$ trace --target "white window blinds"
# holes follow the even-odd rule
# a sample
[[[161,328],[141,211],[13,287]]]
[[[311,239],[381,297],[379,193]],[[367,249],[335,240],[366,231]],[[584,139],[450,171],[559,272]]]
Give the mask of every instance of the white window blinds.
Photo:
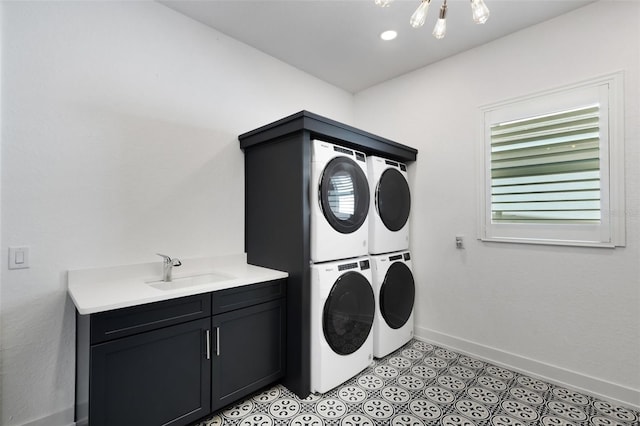
[[[491,218],[493,222],[562,223],[598,223],[601,217],[600,190],[600,105],[590,105],[585,107],[519,120],[491,125]]]
[[[623,74],[615,73],[572,85],[497,103],[482,107],[482,121],[483,141],[478,146],[482,159],[479,201],[479,237],[485,241],[608,247],[624,246],[625,240]]]

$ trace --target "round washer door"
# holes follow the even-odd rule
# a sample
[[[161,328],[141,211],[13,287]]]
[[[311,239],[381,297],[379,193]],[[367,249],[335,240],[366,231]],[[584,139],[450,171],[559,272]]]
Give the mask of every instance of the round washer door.
[[[370,196],[367,179],[365,174],[355,161],[348,157],[340,156],[331,160],[324,169],[320,183],[319,192],[320,201],[323,213],[329,224],[337,231],[344,234],[349,234],[359,229],[364,222],[368,213]]]
[[[376,196],[376,205],[377,211],[384,225],[390,230],[395,232],[403,228],[407,221],[409,216],[411,205],[410,190],[407,182],[403,175],[397,170],[392,168],[387,168],[382,174],[377,185]]]
[[[386,274],[380,290],[380,312],[388,326],[393,329],[397,329],[401,327],[408,321],[413,309],[415,294],[415,286],[413,276],[409,268],[403,262],[395,262],[389,268]]]
[[[375,306],[375,297],[369,281],[361,274],[351,271],[344,274],[336,280],[325,302],[322,321],[324,335],[327,342],[333,351],[341,355],[348,355],[358,350],[367,339],[373,325]]]

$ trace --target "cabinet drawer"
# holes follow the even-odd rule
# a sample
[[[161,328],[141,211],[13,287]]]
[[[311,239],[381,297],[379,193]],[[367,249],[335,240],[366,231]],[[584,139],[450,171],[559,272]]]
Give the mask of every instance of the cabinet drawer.
[[[212,308],[213,314],[217,314],[234,310],[282,298],[285,296],[285,291],[286,279],[280,279],[271,281],[223,290],[212,293]]]
[[[114,310],[91,315],[91,344],[97,343],[152,330],[197,319],[206,317],[211,315],[211,293],[197,295]]]

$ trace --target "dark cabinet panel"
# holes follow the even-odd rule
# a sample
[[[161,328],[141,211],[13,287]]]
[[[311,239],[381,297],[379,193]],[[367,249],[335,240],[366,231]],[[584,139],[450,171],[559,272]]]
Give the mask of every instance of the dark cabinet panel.
[[[303,399],[310,393],[310,318],[308,313],[310,308],[309,265],[310,254],[309,233],[309,221],[310,137],[309,132],[300,131],[281,138],[273,143],[259,144],[245,150],[245,246],[248,263],[289,272],[287,287],[287,371],[283,384]]]
[[[210,383],[211,361],[207,359],[206,334],[210,329],[210,319],[206,318],[92,346],[91,351],[91,371],[89,411],[90,426],[113,426],[134,425],[138,426],[185,425],[210,413]]]
[[[285,308],[282,299],[213,316],[212,321],[212,410],[217,410],[283,377],[285,370],[285,336],[284,332]]]

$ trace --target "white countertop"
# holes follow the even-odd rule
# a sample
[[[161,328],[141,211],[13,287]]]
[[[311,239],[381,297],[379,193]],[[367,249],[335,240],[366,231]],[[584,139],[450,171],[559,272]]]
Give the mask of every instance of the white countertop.
[[[140,264],[68,271],[68,291],[79,313],[85,315],[116,309],[220,290],[277,279],[286,278],[288,273],[247,264],[245,254],[209,258],[181,259],[182,266],[173,268],[173,280],[212,273],[227,276],[219,281],[163,290],[155,288],[148,283],[158,281],[162,278],[162,261]]]

